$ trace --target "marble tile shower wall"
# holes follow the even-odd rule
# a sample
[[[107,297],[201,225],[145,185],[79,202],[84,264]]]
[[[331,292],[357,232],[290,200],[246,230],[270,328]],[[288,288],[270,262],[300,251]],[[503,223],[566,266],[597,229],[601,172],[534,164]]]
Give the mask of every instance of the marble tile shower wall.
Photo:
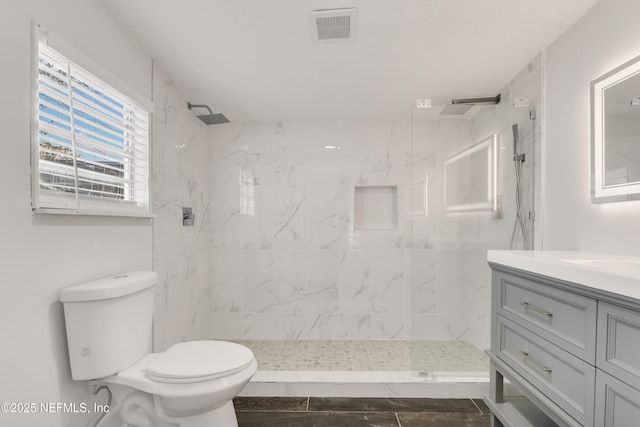
[[[419,125],[417,131],[410,121],[320,121],[316,122],[232,124],[213,129],[211,234],[212,256],[213,337],[230,339],[410,339],[412,302],[419,300],[420,309],[433,315],[460,317],[453,301],[446,308],[439,303],[446,294],[455,299],[455,283],[438,290],[435,261],[435,220],[427,220],[415,231],[408,193],[413,174],[420,168],[438,168],[437,151],[432,148],[439,126],[433,121]],[[354,189],[358,185],[397,186],[398,225],[392,230],[360,230],[355,226]],[[439,326],[437,317],[428,328],[431,338],[450,339]],[[423,132],[425,145],[416,152],[412,146],[412,132]],[[419,285],[422,298],[412,298],[412,279]],[[412,272],[412,263],[421,266]]]
[[[156,216],[153,220],[153,267],[160,277],[156,290],[154,329],[154,351],[161,351],[176,343],[186,340],[210,338],[211,318],[211,255],[210,224],[211,194],[210,161],[211,142],[210,130],[186,109],[187,100],[173,84],[169,76],[160,67],[154,65],[154,97],[155,109],[153,127],[153,175],[152,179],[153,199],[153,211]],[[182,226],[182,206],[193,208],[195,215],[195,226]]]

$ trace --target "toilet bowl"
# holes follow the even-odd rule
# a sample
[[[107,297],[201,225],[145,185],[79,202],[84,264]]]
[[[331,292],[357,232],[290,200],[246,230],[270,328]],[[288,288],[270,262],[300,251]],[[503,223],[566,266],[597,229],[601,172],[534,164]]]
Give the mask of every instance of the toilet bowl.
[[[213,425],[228,426],[236,426],[235,415],[231,401],[246,385],[257,370],[257,363],[251,351],[247,348],[238,344],[220,341],[196,341],[177,344],[163,353],[150,353],[131,366],[116,374],[101,380],[107,384],[125,386],[132,392],[141,391],[153,397],[154,413],[163,421],[176,423],[181,426],[208,426]],[[125,397],[121,411],[122,419],[131,425],[136,425],[126,416],[127,399],[134,398],[138,404],[139,396]],[[187,418],[196,416],[205,424],[187,423]],[[150,412],[147,406],[144,411]]]
[[[72,376],[74,380],[95,380],[108,384],[112,390],[123,421],[133,427],[167,427],[171,426],[190,427],[238,427],[232,400],[246,385],[257,370],[257,363],[251,350],[244,346],[230,342],[210,340],[179,343],[160,353],[150,353],[154,290],[157,277],[155,272],[132,272],[63,289],[61,296],[64,308]]]

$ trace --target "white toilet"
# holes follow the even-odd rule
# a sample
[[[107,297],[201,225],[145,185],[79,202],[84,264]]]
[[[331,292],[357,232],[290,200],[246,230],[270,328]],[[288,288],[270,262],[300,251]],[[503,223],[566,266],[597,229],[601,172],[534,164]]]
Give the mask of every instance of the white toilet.
[[[60,293],[64,309],[71,369],[73,380],[94,380],[109,384],[118,403],[121,417],[129,426],[238,427],[232,400],[246,385],[257,370],[257,363],[251,350],[239,344],[221,341],[196,341],[177,344],[162,353],[151,353],[154,294],[153,288],[157,281],[157,273],[148,271],[135,271],[66,288]]]

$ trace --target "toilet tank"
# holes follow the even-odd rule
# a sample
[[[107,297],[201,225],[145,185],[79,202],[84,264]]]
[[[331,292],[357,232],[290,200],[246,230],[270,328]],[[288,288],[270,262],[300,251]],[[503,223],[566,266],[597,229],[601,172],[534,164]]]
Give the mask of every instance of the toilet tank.
[[[133,364],[151,350],[154,297],[154,287],[157,281],[157,273],[150,271],[133,271],[69,287],[62,290],[60,299],[63,304],[72,377],[76,381],[102,378],[116,373]]]

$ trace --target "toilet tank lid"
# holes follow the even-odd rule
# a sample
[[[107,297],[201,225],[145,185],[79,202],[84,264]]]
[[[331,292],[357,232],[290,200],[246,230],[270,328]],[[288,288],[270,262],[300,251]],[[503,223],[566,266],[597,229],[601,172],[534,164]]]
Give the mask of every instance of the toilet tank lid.
[[[64,303],[67,302],[81,302],[111,299],[134,293],[146,289],[155,285],[157,281],[157,273],[152,271],[133,271],[123,273],[108,277],[64,288],[61,292],[60,301]]]

